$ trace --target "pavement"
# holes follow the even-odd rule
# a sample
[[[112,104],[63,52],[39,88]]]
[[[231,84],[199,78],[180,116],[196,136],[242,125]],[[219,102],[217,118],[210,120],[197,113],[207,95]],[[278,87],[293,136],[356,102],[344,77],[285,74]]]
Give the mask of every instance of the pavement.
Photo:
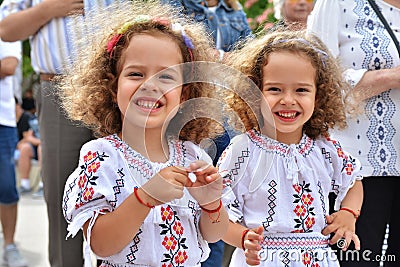
[[[37,189],[41,179],[40,174],[40,168],[36,162],[33,162],[32,168],[30,174],[30,181],[33,188],[32,192],[21,194],[18,206],[17,225],[15,235],[15,242],[21,254],[28,261],[28,267],[50,267],[50,264],[48,260],[48,221],[46,204],[43,197],[34,196],[34,193]],[[3,262],[3,235],[0,223],[0,267],[7,267]],[[16,171],[17,184],[19,184],[19,174],[17,168]],[[92,254],[92,262],[94,267],[96,262],[94,257]]]
[[[18,208],[18,216],[15,237],[15,241],[21,253],[29,263],[29,267],[50,267],[48,260],[48,224],[46,204],[43,197],[39,198],[33,197],[31,193],[21,196]],[[3,249],[0,249],[0,266],[5,266],[3,263]],[[4,247],[3,246],[2,230],[0,226],[0,248]]]

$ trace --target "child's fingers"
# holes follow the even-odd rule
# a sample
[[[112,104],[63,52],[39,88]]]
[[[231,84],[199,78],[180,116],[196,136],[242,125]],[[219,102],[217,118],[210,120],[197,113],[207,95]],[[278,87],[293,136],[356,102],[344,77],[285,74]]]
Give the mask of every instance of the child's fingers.
[[[321,233],[326,236],[334,232],[335,232],[336,228],[336,226],[331,224],[327,226],[322,230],[322,232]]]
[[[244,245],[245,250],[254,251],[255,254],[258,255],[258,253],[261,249],[261,247],[258,243],[257,241],[253,240],[245,240]]]
[[[344,235],[344,231],[339,229],[338,229],[332,238],[331,237],[330,244],[334,244],[338,242]]]
[[[331,224],[332,223],[335,216],[333,213],[332,215],[328,215],[324,216],[326,217],[326,220],[327,224]]]
[[[259,234],[253,231],[249,231],[247,235],[246,234],[246,239],[249,240],[256,242],[259,247],[259,244],[262,240],[263,239],[262,235]],[[260,246],[259,251],[261,248]]]
[[[192,172],[196,174],[197,175],[203,175],[212,174],[217,172],[217,170],[213,165],[208,163],[204,161],[195,161],[191,163],[187,169],[188,172]]]
[[[354,243],[355,248],[356,250],[360,250],[361,248],[361,243],[359,238],[357,234],[353,233],[352,239]]]
[[[195,173],[188,173],[192,175],[193,176],[194,174],[196,178],[194,179],[193,180],[194,181],[196,181],[192,183],[196,183],[195,186],[201,186],[209,184],[216,182],[217,185],[219,183],[218,179],[221,179],[221,182],[220,182],[222,185],[222,178],[218,172],[210,174],[205,175],[201,175],[197,172],[193,172]],[[189,186],[193,186],[193,184],[190,183],[186,185]],[[192,181],[192,179],[190,179],[191,181]]]
[[[246,258],[246,263],[253,266],[255,265],[259,265],[260,263],[260,257],[257,250],[246,249],[244,253]]]
[[[207,183],[211,183],[221,178],[222,178],[220,174],[218,173],[213,173],[215,174],[207,175],[205,178],[205,182]]]
[[[208,166],[212,166],[212,165],[204,161],[199,160],[195,160],[197,161],[192,162],[187,169],[187,171],[194,172],[199,172],[206,168]]]
[[[354,243],[356,251],[360,249],[360,241],[357,235],[353,232],[352,232],[349,231],[344,234],[344,243],[342,248],[340,248],[344,251],[346,251],[352,240]]]
[[[174,176],[168,179],[166,179],[176,185],[181,186],[185,186],[187,181],[187,177],[188,177],[186,172],[184,173],[178,172],[174,172]],[[164,176],[163,178],[165,179]]]

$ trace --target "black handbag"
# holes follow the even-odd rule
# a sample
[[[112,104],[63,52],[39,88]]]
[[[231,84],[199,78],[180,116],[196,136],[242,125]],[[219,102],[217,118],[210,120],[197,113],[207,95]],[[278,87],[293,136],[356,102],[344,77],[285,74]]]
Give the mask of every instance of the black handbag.
[[[399,54],[399,58],[400,56],[400,46],[399,42],[396,37],[392,30],[388,24],[386,20],[380,11],[379,8],[375,2],[375,0],[368,0],[369,3],[374,10],[377,15],[381,21],[384,25],[389,34],[393,40]]]

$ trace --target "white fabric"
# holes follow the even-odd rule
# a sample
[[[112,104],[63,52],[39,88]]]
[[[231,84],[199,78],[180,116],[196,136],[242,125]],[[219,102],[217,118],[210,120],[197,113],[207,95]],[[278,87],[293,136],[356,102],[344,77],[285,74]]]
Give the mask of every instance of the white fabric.
[[[303,255],[301,249],[316,251],[321,250],[329,254],[328,239],[320,233],[327,224],[325,218],[329,211],[328,194],[332,192],[338,193],[336,209],[356,179],[363,179],[359,175],[360,163],[342,150],[340,144],[334,140],[323,138],[314,140],[304,135],[298,145],[286,145],[262,135],[255,131],[250,131],[245,134],[234,137],[231,143],[222,155],[218,164],[219,170],[223,176],[225,186],[223,200],[228,212],[230,220],[241,224],[248,228],[253,228],[263,225],[265,241],[262,245],[263,249],[287,252],[293,250]],[[261,262],[261,266],[286,266],[283,262],[289,259],[277,257],[272,262],[268,261]],[[327,257],[319,266],[337,266],[334,259]],[[233,261],[232,266],[245,266],[240,256],[243,252],[237,251],[238,258]],[[301,262],[291,259],[288,266],[303,266]]]
[[[345,75],[353,86],[361,79],[366,70],[371,70],[389,68],[394,68],[400,65],[400,59],[394,43],[381,22],[367,1],[356,0],[350,1],[328,0],[318,0],[309,18],[308,25],[308,31],[314,33],[321,38],[335,56],[339,57],[346,70]],[[358,158],[362,162],[364,176],[400,176],[400,88],[394,88],[367,100],[364,107],[365,114],[348,120],[348,128],[343,131],[337,131],[332,135],[338,139],[346,150]],[[400,40],[400,9],[393,6],[381,0],[376,0],[377,4],[394,32],[398,40]]]
[[[66,183],[64,194],[63,208],[65,217],[69,223],[68,232],[73,236],[78,232],[86,221],[91,220],[92,225],[99,213],[110,212],[117,208],[125,199],[133,193],[135,187],[142,185],[162,169],[168,166],[187,166],[195,160],[202,160],[212,163],[211,159],[202,149],[190,142],[182,142],[170,139],[169,144],[170,159],[164,163],[152,162],[132,149],[116,135],[106,137],[88,142],[81,148],[79,167],[71,174]],[[184,197],[166,204],[157,206],[150,211],[139,231],[130,244],[117,254],[106,258],[102,266],[162,266],[162,260],[166,259],[164,255],[171,255],[171,263],[179,253],[188,256],[180,266],[196,266],[206,259],[209,254],[208,244],[202,237],[198,226],[201,210],[197,203],[186,190]],[[168,251],[165,240],[170,237],[178,243]],[[183,228],[183,233],[179,234],[173,229],[179,221]],[[90,228],[86,236],[90,237]],[[168,219],[165,215],[171,215]],[[89,257],[89,253],[84,253]]]
[[[15,111],[14,88],[16,79],[12,76],[6,76],[0,80],[0,125],[12,127],[16,127],[16,115]],[[21,46],[20,42],[15,42],[11,43],[7,42],[3,42],[0,38],[0,60],[9,57],[15,57],[19,62],[21,59]]]
[[[215,41],[217,51],[218,50],[222,50],[224,52],[222,49],[222,39],[221,32],[218,26],[217,31],[217,37]],[[218,6],[214,6],[212,7],[208,7],[209,11],[211,11],[216,17],[216,11]]]
[[[96,29],[88,29],[82,28],[83,23],[79,23],[73,20],[73,16],[52,18],[49,22],[42,26],[38,32],[29,38],[31,47],[31,64],[36,73],[54,73],[59,74],[63,72],[66,65],[72,63],[76,56],[73,52],[79,49],[85,49],[81,47],[77,47],[77,40],[84,38],[87,40],[88,34],[86,33]],[[4,0],[0,7],[1,11],[0,18],[5,17],[13,13],[31,8],[45,1],[43,0]],[[85,14],[104,8],[117,0],[92,0],[88,1],[83,1],[84,5]],[[82,21],[86,19],[85,15],[80,17]],[[87,16],[89,19],[91,16]],[[92,25],[95,27],[98,25]]]

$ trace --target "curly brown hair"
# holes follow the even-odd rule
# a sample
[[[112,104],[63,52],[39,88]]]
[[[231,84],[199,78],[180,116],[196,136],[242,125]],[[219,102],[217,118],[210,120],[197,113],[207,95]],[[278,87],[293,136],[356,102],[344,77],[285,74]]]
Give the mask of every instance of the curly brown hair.
[[[268,63],[268,58],[271,53],[282,51],[287,51],[295,53],[300,53],[310,59],[311,63],[316,71],[316,78],[315,83],[317,89],[315,103],[315,108],[311,118],[307,121],[303,127],[303,132],[312,138],[329,135],[328,130],[334,127],[343,128],[347,126],[346,121],[343,99],[341,94],[342,90],[346,92],[349,85],[342,77],[342,70],[339,63],[329,52],[327,48],[319,38],[304,31],[281,31],[264,35],[252,40],[248,40],[241,49],[234,51],[229,59],[229,64],[236,69],[241,71],[244,75],[250,78],[259,89],[256,94],[253,90],[249,90],[250,83],[247,81],[238,80],[237,92],[232,92],[226,95],[226,99],[229,107],[233,112],[237,114],[246,130],[255,129],[259,131],[262,126],[263,120],[260,109],[261,100],[263,96],[261,92],[263,75],[262,70],[264,66]]]
[[[102,137],[122,131],[121,113],[116,103],[118,77],[121,70],[121,59],[132,37],[138,34],[153,34],[160,33],[169,37],[179,46],[184,62],[211,61],[214,57],[212,53],[212,42],[202,25],[194,22],[180,14],[169,5],[162,5],[156,1],[127,1],[123,3],[114,4],[102,11],[87,15],[84,22],[88,28],[96,27],[86,39],[80,41],[85,42],[77,52],[79,60],[67,69],[66,74],[58,80],[62,105],[69,118],[82,123],[93,131],[96,137]],[[202,139],[214,137],[222,132],[222,128],[216,120],[207,118],[194,118],[186,123],[179,133],[179,139],[199,143]],[[215,98],[215,88],[205,83],[198,82],[184,85],[185,89],[190,91],[181,102],[196,98]],[[181,31],[170,26],[174,23],[178,23],[183,27],[186,37],[190,38],[194,48],[189,50]],[[113,47],[112,53],[106,49],[111,39],[121,32],[122,26],[124,31],[121,37]],[[197,109],[206,110],[210,108],[202,101],[203,105],[196,105]],[[151,19],[137,19],[145,15]]]

